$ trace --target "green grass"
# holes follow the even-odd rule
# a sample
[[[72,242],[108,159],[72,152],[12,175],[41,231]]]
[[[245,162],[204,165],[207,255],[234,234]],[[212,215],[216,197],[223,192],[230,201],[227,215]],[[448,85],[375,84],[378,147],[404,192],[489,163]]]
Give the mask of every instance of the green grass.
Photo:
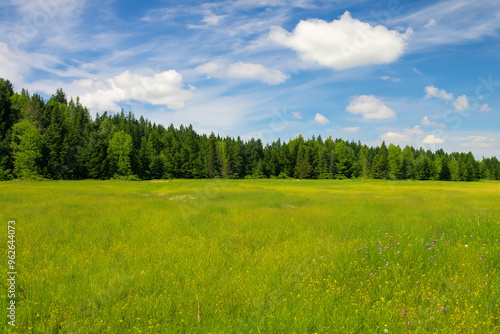
[[[7,273],[7,220],[16,219],[17,319],[15,330],[7,325],[5,296],[1,303],[3,322],[0,327],[12,333],[352,333],[492,333],[500,331],[500,182],[459,183],[433,182],[251,180],[175,180],[166,182],[89,181],[7,182],[0,183],[0,198],[4,256],[2,270]]]

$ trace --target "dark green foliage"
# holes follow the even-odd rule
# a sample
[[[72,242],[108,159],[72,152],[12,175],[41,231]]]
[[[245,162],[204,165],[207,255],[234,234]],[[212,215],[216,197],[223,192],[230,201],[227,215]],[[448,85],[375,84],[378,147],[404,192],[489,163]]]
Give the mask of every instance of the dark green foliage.
[[[439,180],[452,181],[474,181],[480,179],[500,180],[500,163],[496,157],[476,161],[471,153],[446,153],[442,150],[432,152],[407,146],[403,148],[391,144],[388,148],[384,141],[380,147],[369,147],[358,142],[348,142],[330,137],[324,139],[320,136],[305,140],[300,134],[286,142],[279,139],[264,146],[260,139],[241,140],[228,137],[222,138],[214,133],[207,136],[196,133],[191,125],[175,128],[172,124],[166,128],[162,125],[153,124],[142,117],[138,119],[131,113],[99,114],[92,120],[87,109],[81,105],[79,99],[69,101],[62,89],[58,89],[47,103],[37,94],[31,95],[24,88],[20,94],[15,93],[9,81],[0,79],[0,181],[14,177],[25,178],[78,179],[106,179],[114,177],[133,179],[189,178],[267,178],[334,179],[354,178]]]

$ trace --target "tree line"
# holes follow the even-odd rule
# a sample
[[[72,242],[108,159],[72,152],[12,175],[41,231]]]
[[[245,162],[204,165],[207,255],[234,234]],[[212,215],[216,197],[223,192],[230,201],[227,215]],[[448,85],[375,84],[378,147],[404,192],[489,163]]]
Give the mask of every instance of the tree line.
[[[168,178],[270,178],[337,179],[364,178],[399,180],[413,179],[420,180],[473,181],[481,179],[500,180],[500,164],[496,157],[487,158],[477,161],[471,153],[446,153],[441,149],[434,152],[409,146],[402,148],[391,143],[388,147],[384,142],[378,147],[369,147],[358,142],[319,136],[305,139],[300,135],[286,142],[279,139],[270,144],[263,145],[260,139],[251,139],[244,142],[241,138],[221,137],[213,133],[209,135],[196,133],[190,125],[177,128],[153,123],[142,117],[136,118],[133,113],[101,114],[92,119],[87,108],[81,104],[78,98],[68,100],[61,88],[46,102],[39,94],[30,95],[25,89],[16,94],[10,81],[0,78],[0,179],[6,180],[14,178],[31,179],[104,179],[117,178],[146,180]]]

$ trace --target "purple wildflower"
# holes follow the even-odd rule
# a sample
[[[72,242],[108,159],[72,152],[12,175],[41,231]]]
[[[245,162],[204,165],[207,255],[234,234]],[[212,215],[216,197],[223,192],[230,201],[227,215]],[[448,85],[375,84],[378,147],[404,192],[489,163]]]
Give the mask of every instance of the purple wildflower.
[[[406,309],[403,309],[403,315],[406,315]]]
[[[440,307],[442,308],[442,310],[446,311],[448,309],[444,307]]]
[[[379,252],[382,252],[383,251],[382,247],[379,247]]]

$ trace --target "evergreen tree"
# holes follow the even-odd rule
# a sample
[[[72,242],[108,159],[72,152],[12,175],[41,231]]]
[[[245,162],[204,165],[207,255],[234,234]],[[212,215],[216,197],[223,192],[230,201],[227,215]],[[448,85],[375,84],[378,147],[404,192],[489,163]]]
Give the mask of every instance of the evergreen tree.
[[[132,151],[132,139],[130,135],[126,133],[122,130],[115,133],[109,142],[107,153],[110,167],[111,174],[119,176],[128,176],[132,174],[131,166],[130,161],[130,155]]]
[[[386,146],[385,141],[383,141],[379,151],[375,157],[374,157],[372,165],[371,174],[372,178],[377,179],[384,179],[388,178],[388,150]]]
[[[207,174],[209,178],[219,177],[220,166],[219,168],[219,162],[217,154],[217,138],[216,138],[214,133],[212,132],[208,140],[208,148],[207,152],[206,161]]]
[[[14,160],[14,175],[19,178],[28,179],[39,178],[40,174],[39,161],[41,157],[41,150],[42,138],[37,128],[28,121],[25,120],[13,126],[12,143],[11,143]]]
[[[401,170],[403,162],[403,157],[402,152],[399,146],[395,146],[394,144],[390,144],[388,150],[388,178],[392,180],[401,179]]]
[[[351,178],[354,159],[354,154],[352,150],[344,141],[340,140],[340,141],[336,143],[335,148],[336,168],[336,178],[343,179],[347,178]]]

